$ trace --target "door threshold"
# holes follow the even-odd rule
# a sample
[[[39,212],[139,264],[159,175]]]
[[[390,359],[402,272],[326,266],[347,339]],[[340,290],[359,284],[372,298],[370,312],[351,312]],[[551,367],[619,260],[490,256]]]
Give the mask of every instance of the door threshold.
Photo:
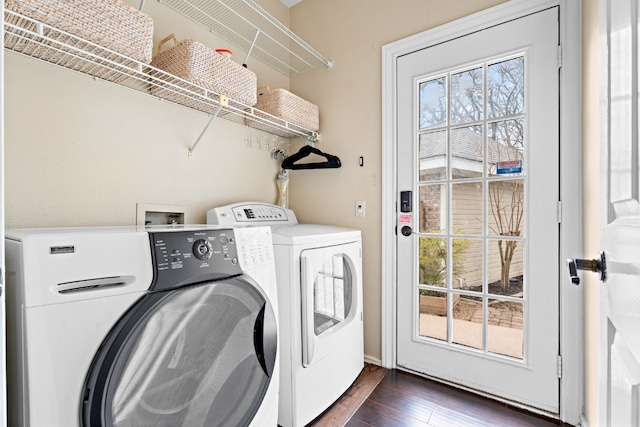
[[[460,384],[439,378],[397,365],[395,369],[409,373],[436,382],[465,391],[490,399],[500,402],[512,407],[556,420],[560,420],[560,414],[551,412],[502,397],[495,395]]]

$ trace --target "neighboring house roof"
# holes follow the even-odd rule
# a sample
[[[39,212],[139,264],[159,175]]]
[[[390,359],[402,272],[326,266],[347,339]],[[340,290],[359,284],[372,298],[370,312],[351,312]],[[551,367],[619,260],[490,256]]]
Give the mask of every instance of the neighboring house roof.
[[[451,157],[479,162],[482,162],[483,136],[466,128],[460,128],[453,131],[451,141]],[[444,157],[446,153],[446,144],[445,131],[435,131],[421,135],[420,151],[419,155],[421,160],[437,157]],[[499,143],[493,139],[488,138],[488,163],[494,164],[499,161],[512,160],[519,160],[523,159],[522,153],[514,147],[507,146]]]

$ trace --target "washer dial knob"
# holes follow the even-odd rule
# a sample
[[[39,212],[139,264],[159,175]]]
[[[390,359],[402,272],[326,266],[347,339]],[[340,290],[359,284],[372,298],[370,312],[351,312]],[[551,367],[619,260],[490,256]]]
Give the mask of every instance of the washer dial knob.
[[[204,239],[200,239],[194,242],[192,251],[195,257],[200,260],[204,261],[211,258],[213,251],[212,245],[208,240]]]

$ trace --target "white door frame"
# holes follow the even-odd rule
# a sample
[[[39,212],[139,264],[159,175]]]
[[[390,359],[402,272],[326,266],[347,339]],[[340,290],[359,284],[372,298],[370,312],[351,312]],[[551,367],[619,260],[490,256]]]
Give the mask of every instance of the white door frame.
[[[582,67],[581,0],[511,0],[500,5],[387,45],[382,48],[382,218],[382,366],[386,368],[396,368],[396,207],[398,195],[396,176],[396,152],[397,148],[396,61],[399,56],[498,24],[555,6],[560,6],[560,39],[562,47],[560,77],[560,168],[560,197],[562,201],[558,208],[561,219],[559,272],[560,294],[560,349],[562,356],[562,375],[560,383],[560,420],[575,425],[581,421],[584,390],[583,370],[584,360],[583,313],[584,302],[582,289],[571,284],[563,260],[583,252],[582,177]]]
[[[6,377],[6,315],[5,292],[5,267],[4,244],[5,237],[4,232],[5,228],[4,175],[4,95],[4,25],[0,31],[0,138],[0,241],[4,243],[0,246],[0,427],[5,427],[7,424],[7,408]],[[4,18],[4,3],[0,5],[0,13]]]

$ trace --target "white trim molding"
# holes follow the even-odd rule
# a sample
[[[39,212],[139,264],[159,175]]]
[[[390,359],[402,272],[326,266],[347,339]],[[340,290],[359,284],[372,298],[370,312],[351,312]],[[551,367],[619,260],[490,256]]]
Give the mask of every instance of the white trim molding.
[[[589,426],[586,419],[584,415],[581,415],[580,420],[580,424],[577,425],[577,427],[589,427]]]
[[[400,56],[552,7],[560,6],[560,41],[561,45],[560,92],[560,191],[562,214],[560,237],[559,281],[560,285],[560,349],[562,356],[562,377],[560,381],[560,420],[573,425],[583,423],[584,382],[583,378],[584,354],[584,303],[582,289],[571,285],[564,260],[583,253],[582,223],[582,97],[582,73],[581,0],[511,0],[500,5],[438,27],[392,43],[382,47],[382,215],[382,334],[381,365],[386,368],[396,368],[396,207],[398,196],[396,179],[397,165],[396,155],[397,147],[396,61]]]

